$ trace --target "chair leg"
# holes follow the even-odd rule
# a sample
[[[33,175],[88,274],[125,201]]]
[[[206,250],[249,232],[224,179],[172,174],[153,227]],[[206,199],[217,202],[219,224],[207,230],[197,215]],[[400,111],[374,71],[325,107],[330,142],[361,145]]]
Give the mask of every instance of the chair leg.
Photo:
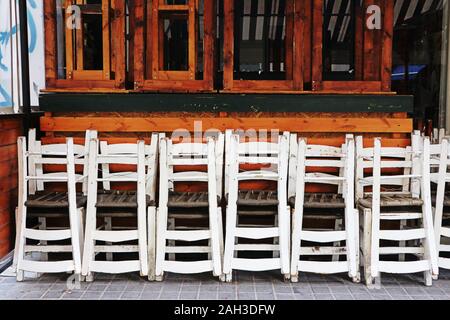
[[[371,271],[371,260],[372,262],[371,255],[372,253],[371,248],[371,244],[372,222],[372,214],[371,209],[363,209],[363,257],[364,273],[365,281],[367,286],[371,286],[373,282]]]
[[[168,225],[167,229],[170,230],[175,230],[175,219],[170,219],[169,217],[168,221]],[[169,253],[168,256],[169,261],[175,261],[176,259],[176,254],[174,253]],[[175,246],[175,240],[168,240],[168,245],[171,246]]]
[[[341,220],[343,219],[336,219],[335,222],[334,230],[337,231],[341,230],[343,221]],[[340,257],[338,254],[336,254],[332,256],[332,261],[334,262],[338,262]],[[335,247],[339,247],[340,246],[340,242],[336,242],[332,245]]]
[[[95,245],[95,241],[93,237],[93,233],[95,232],[97,226],[96,219],[96,213],[88,210],[86,214],[86,218],[85,237],[83,253],[82,271],[82,275],[86,277],[87,282],[93,281],[93,274],[90,270],[90,263],[95,260],[95,254],[94,250]]]
[[[275,250],[275,251],[272,252],[272,257],[275,258],[280,258],[280,251]],[[278,218],[278,217],[276,214],[274,217],[274,227],[279,227]],[[279,237],[274,237],[273,240],[273,244],[275,245],[279,245]]]
[[[226,224],[225,246],[224,257],[224,261],[223,272],[225,275],[225,279],[228,283],[232,281],[232,261],[234,256],[235,250],[235,233],[237,217],[237,208],[235,204],[231,204],[227,207]]]
[[[407,224],[407,220],[400,220],[400,230],[404,230],[406,228]],[[406,241],[400,241],[399,243],[399,247],[406,247],[407,243]],[[405,261],[405,254],[403,253],[404,254],[399,254],[399,261]]]
[[[281,267],[281,271],[284,276],[284,280],[290,279],[290,242],[289,244],[290,238],[290,212],[290,208],[286,206],[287,207],[280,206],[279,213],[279,233],[280,253]]]
[[[47,221],[46,217],[40,217],[38,218],[39,226],[39,230],[46,230],[47,228]],[[48,253],[41,252],[40,255],[41,261],[48,261]],[[47,241],[43,240],[39,242],[44,246],[47,245]]]
[[[219,233],[219,224],[218,211],[219,211],[217,207],[213,206],[209,211],[210,216],[209,218],[210,224],[209,228],[211,233],[210,246],[212,255],[213,267],[213,272],[214,276],[220,277],[222,274],[222,266],[220,250]]]
[[[292,220],[292,232],[291,255],[291,282],[298,282],[298,266],[300,258],[301,238],[302,221],[301,214],[297,210],[293,209]]]
[[[26,227],[27,208],[24,206],[19,206],[18,213],[18,214],[21,218],[20,219],[20,231],[18,248],[17,259],[17,264],[16,279],[19,283],[20,282],[24,280],[24,272],[21,268],[22,261],[24,260],[25,256],[25,251],[26,239],[24,235]]]
[[[74,264],[74,271],[75,275],[80,275],[82,272],[82,253],[80,237],[80,233],[79,218],[82,215],[81,208],[76,208],[73,212],[69,212],[70,226],[71,231],[72,235],[71,239],[72,243],[72,252]],[[68,210],[71,211],[73,210]]]
[[[139,257],[141,268],[140,272],[141,276],[148,276],[148,272],[149,268],[148,263],[148,251],[147,242],[148,244],[147,235],[147,207],[138,207],[138,219],[137,223],[138,233],[138,237]]]
[[[149,207],[148,210],[148,231],[147,229],[148,235],[148,256],[149,263],[148,281],[155,281],[156,279],[155,275],[156,255],[156,207]]]
[[[433,280],[431,270],[430,272],[429,270],[424,272],[424,282],[426,286],[432,286],[432,282]]]
[[[223,265],[224,257],[224,238],[223,225],[222,212],[222,208],[219,207],[218,210],[218,225],[219,237],[220,253],[220,257],[222,265]],[[222,273],[220,277],[219,276],[220,281],[226,281],[225,276],[222,269]]]
[[[161,207],[157,209],[157,217],[156,222],[157,220],[156,243],[156,264],[155,271],[156,281],[161,281],[164,273],[163,269],[163,265],[165,260],[166,250],[166,235],[165,235],[167,228],[167,207]]]
[[[105,226],[105,230],[111,231],[112,229],[112,217],[106,217],[104,218]],[[109,261],[113,261],[113,253],[111,252],[107,252],[106,255],[106,260]],[[110,242],[106,242],[105,245],[112,245],[112,243]]]

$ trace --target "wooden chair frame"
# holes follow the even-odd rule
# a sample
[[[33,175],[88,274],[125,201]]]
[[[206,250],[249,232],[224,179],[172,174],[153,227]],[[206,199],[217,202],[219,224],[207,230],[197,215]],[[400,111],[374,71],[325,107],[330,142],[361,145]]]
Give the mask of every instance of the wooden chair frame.
[[[140,91],[190,92],[203,92],[214,91],[214,60],[216,24],[215,7],[215,1],[204,0],[204,29],[203,80],[196,79],[197,52],[198,8],[198,0],[188,0],[186,5],[166,5],[164,0],[155,0],[151,2],[144,0],[136,0],[133,4],[134,20],[133,24],[135,29],[133,40],[134,54],[133,60],[134,72],[134,89]],[[189,38],[188,53],[189,71],[165,71],[160,69],[162,59],[163,45],[161,34],[163,26],[160,19],[161,15],[169,16],[179,14],[182,11],[188,19]]]
[[[43,146],[41,142],[36,139],[36,129],[30,129],[28,133],[28,171],[31,176],[40,176],[44,174],[43,165],[43,155],[47,156],[57,151],[61,153],[66,148],[66,144],[48,144]],[[89,158],[89,139],[97,137],[97,132],[92,130],[87,130],[85,136],[85,146],[74,144],[75,165],[83,165],[83,174],[81,175],[75,174],[76,179],[83,177],[82,186],[82,191],[86,196],[87,186],[87,178]],[[22,218],[20,215],[16,214],[16,237],[13,264],[13,268],[15,269],[17,265]],[[33,195],[39,191],[44,191],[44,186],[45,180],[30,180],[28,183],[28,194]],[[47,216],[38,216],[39,230],[47,230]],[[48,252],[42,251],[40,253],[42,261],[48,261]],[[40,244],[43,245],[47,245],[47,241],[41,239]]]
[[[81,250],[83,243],[83,222],[84,208],[77,205],[76,184],[85,181],[84,175],[75,175],[75,150],[72,137],[67,139],[65,144],[43,146],[40,153],[36,150],[26,150],[26,137],[18,137],[19,176],[19,195],[17,215],[18,219],[17,223],[18,231],[15,256],[17,281],[24,281],[24,271],[39,273],[51,273],[72,272],[81,279]],[[69,228],[54,230],[29,228],[26,223],[28,212],[26,202],[30,195],[42,187],[45,182],[58,183],[56,182],[67,183],[67,192]],[[36,261],[25,259],[25,254],[31,252],[47,253],[52,252],[72,252],[72,259],[55,261]],[[42,165],[65,165],[67,171],[47,173],[43,172]],[[71,239],[71,245],[47,245],[47,241],[55,241]],[[40,241],[40,245],[26,245],[26,238]],[[83,156],[77,156],[78,159]]]
[[[356,174],[357,196],[360,211],[363,215],[363,247],[364,265],[366,284],[371,287],[374,279],[379,285],[381,272],[394,273],[407,273],[424,272],[425,285],[431,286],[432,279],[438,276],[438,266],[436,244],[433,227],[431,202],[430,179],[430,143],[428,137],[421,142],[421,137],[414,134],[412,138],[412,146],[404,148],[381,148],[381,138],[375,138],[373,148],[363,148],[362,137],[357,137],[357,167]],[[389,211],[381,205],[383,195],[392,198],[396,194],[404,194],[410,196],[412,200],[416,199],[421,200],[422,205],[414,205],[409,201],[403,201],[401,212]],[[389,221],[413,220],[418,221],[418,227],[398,230],[380,230],[380,220]],[[371,206],[361,204],[362,199],[368,194],[363,191],[366,186],[372,186],[371,200]],[[401,242],[399,247],[379,247],[381,239]],[[400,261],[380,261],[380,255],[400,255]],[[400,187],[403,191],[395,192],[380,191],[383,185]],[[401,255],[414,254],[420,259],[416,261],[402,261]],[[401,174],[392,175],[385,171],[390,169],[403,170]],[[420,246],[404,246],[407,241],[419,242]],[[373,169],[372,176],[364,176],[364,170]],[[421,213],[416,210],[408,210],[407,207],[417,207],[421,207]]]
[[[139,141],[135,144],[119,144],[103,145],[103,152],[99,153],[99,141],[91,138],[90,145],[89,177],[85,244],[83,254],[83,261],[82,272],[87,281],[93,281],[93,272],[112,273],[123,273],[137,271],[143,276],[152,275],[153,268],[148,264],[154,265],[154,255],[153,248],[149,251],[148,240],[152,246],[154,235],[152,228],[148,235],[147,224],[154,219],[156,207],[151,205],[147,206],[147,194],[154,202],[155,196],[155,189],[157,158],[157,152],[158,134],[153,134],[150,146],[146,146],[144,141]],[[137,208],[136,212],[137,224],[137,229],[131,230],[111,230],[109,226],[104,230],[97,230],[98,182],[102,182],[105,188],[109,188],[109,182],[135,182],[137,187],[136,192]],[[115,261],[96,261],[95,256],[97,252],[117,253],[122,252],[139,252],[139,260]],[[124,171],[109,173],[109,164],[136,165],[136,171]],[[117,244],[126,241],[137,241],[138,245],[123,245]],[[96,245],[96,241],[106,241],[105,246],[101,247]],[[99,178],[98,171],[99,166],[102,166],[103,176]]]
[[[364,7],[357,11],[355,34],[356,39],[355,50],[355,81],[323,81],[323,63],[322,59],[323,55],[323,12],[324,0],[313,0],[313,24],[312,41],[314,45],[311,52],[312,60],[312,91],[341,92],[389,92],[391,87],[392,49],[394,18],[394,5],[392,1],[386,0],[364,0]],[[367,9],[370,5],[377,5],[381,8],[382,18],[382,30],[370,30],[366,27]]]
[[[222,219],[222,212],[218,204],[218,196],[221,196],[222,173],[223,140],[223,133],[215,140],[209,136],[206,143],[185,143],[173,144],[169,138],[161,139],[160,144],[160,177],[159,206],[157,212],[157,233],[156,270],[156,280],[161,281],[165,272],[189,274],[212,271],[214,276],[222,277],[223,242]],[[174,182],[208,182],[208,203],[209,229],[193,230],[174,230],[168,227],[169,202],[169,190],[174,191]],[[201,252],[208,253],[208,260],[188,261],[175,261],[173,256],[166,260],[166,253],[172,254],[181,253],[199,253]],[[207,166],[207,172],[195,171],[174,172],[174,166]],[[209,240],[209,246],[175,246],[175,240],[190,242],[202,240]]]
[[[232,270],[263,271],[279,269],[286,279],[290,278],[289,258],[290,225],[289,208],[287,204],[288,149],[289,145],[289,133],[285,133],[279,136],[277,143],[263,141],[253,142],[241,142],[238,134],[232,134],[227,137],[226,146],[226,171],[228,187],[226,189],[227,197],[225,251],[223,271],[227,282],[232,282]],[[277,199],[278,222],[276,227],[237,227],[237,208],[239,185],[239,181],[249,181],[256,180],[277,181]],[[280,253],[272,258],[261,258],[249,259],[239,258],[235,256],[236,251],[276,251]],[[238,237],[255,240],[259,239],[278,238],[279,244],[271,245],[262,244],[240,245],[235,242]],[[240,172],[239,168],[241,163],[258,164],[270,164],[274,166],[266,170],[252,170]]]
[[[65,48],[66,79],[58,78],[58,67],[57,63],[58,52],[57,33],[56,0],[44,1],[45,44],[46,88],[51,91],[56,89],[69,90],[75,90],[86,89],[103,91],[125,89],[126,80],[125,13],[125,1],[119,0],[102,0],[101,8],[103,31],[103,70],[85,70],[83,63],[83,47],[82,30],[78,29],[74,31],[68,28],[65,19],[70,22],[72,12],[66,11],[66,16],[63,21],[66,41]],[[96,13],[97,8],[85,4],[85,0],[65,0],[64,5],[66,9],[74,5],[81,7],[81,12]],[[74,32],[77,40],[74,48]]]
[[[295,196],[295,205],[292,209],[293,217],[292,227],[291,262],[291,282],[298,282],[298,271],[328,274],[347,272],[354,282],[360,282],[359,266],[358,243],[358,215],[354,203],[354,195],[355,145],[353,135],[348,135],[345,142],[340,148],[327,146],[313,145],[308,145],[306,139],[297,139],[297,134],[292,134],[290,140],[289,179],[289,197]],[[345,230],[317,231],[307,231],[303,229],[305,190],[306,183],[315,183],[338,186],[338,193],[342,195],[345,205]],[[298,258],[304,255],[333,255],[332,261],[308,261]],[[301,245],[301,240],[319,243],[334,243],[334,247],[316,246],[305,247]],[[320,168],[336,168],[336,174],[320,172]],[[335,246],[344,239],[346,243],[345,247]],[[339,255],[346,255],[346,261],[339,261]],[[305,170],[312,167],[314,171]]]
[[[437,189],[434,210],[434,226],[436,243],[436,247],[438,251],[437,255],[439,267],[446,269],[450,269],[450,258],[440,257],[440,252],[450,252],[449,246],[444,243],[443,238],[450,238],[450,227],[443,226],[444,210],[444,200],[446,197],[446,190],[447,184],[450,180],[449,166],[450,164],[450,156],[449,139],[446,137],[440,137],[440,144],[435,144],[430,146],[430,156],[431,154],[430,164],[431,168],[436,167],[437,171],[431,172],[430,176],[431,182],[437,185]]]

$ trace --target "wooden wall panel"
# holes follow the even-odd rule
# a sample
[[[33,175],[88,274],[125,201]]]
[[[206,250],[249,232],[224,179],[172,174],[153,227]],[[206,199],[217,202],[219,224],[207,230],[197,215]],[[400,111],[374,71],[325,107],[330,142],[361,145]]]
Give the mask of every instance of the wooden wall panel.
[[[22,134],[22,120],[20,117],[14,118],[0,118],[0,259],[7,255],[12,248],[12,237],[14,234],[14,209],[17,204],[17,144],[16,146],[17,137]]]

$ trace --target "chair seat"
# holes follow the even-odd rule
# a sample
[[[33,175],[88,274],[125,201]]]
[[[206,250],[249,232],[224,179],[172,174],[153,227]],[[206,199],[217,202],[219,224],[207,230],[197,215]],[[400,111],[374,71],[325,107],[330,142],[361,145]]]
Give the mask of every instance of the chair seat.
[[[128,208],[137,209],[138,206],[137,201],[137,195],[136,191],[121,191],[115,190],[113,191],[102,191],[98,193],[97,201],[96,206],[98,208],[108,208],[110,209],[115,208],[124,209]],[[150,195],[146,195],[146,206],[150,206],[154,205],[154,201],[150,199]]]
[[[414,206],[421,206],[423,203],[422,199],[414,198],[410,195],[400,194],[391,194],[387,195],[385,194],[381,194],[380,205],[382,207],[391,207]],[[372,195],[367,195],[363,199],[359,199],[359,204],[364,207],[368,208],[372,208]]]
[[[30,208],[41,209],[62,208],[69,208],[68,196],[67,192],[55,192],[43,191],[39,191],[33,195],[29,195],[27,200],[24,205]],[[81,193],[76,193],[76,200],[77,208],[85,207],[88,198]]]
[[[335,208],[345,208],[345,202],[341,194],[331,193],[305,193],[304,204],[304,208],[326,209]],[[295,196],[289,198],[289,204],[293,209],[295,206]]]
[[[205,208],[209,207],[208,192],[169,192],[168,203],[168,208]],[[220,198],[221,197],[217,196],[217,200],[218,206],[220,203]]]
[[[252,190],[247,190],[243,191],[238,191],[238,197],[237,204],[241,206],[277,206],[279,203],[277,193],[276,191]]]

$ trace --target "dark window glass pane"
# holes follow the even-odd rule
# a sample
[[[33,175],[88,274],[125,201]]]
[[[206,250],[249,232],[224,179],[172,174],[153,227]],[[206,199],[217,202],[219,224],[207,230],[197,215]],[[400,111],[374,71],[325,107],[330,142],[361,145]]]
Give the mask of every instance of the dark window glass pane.
[[[163,70],[172,70],[185,71],[189,70],[188,55],[188,41],[189,37],[188,32],[188,20],[185,18],[180,18],[168,17],[162,19],[163,27],[164,48],[163,51]]]
[[[339,1],[329,0],[325,0],[323,11],[323,80],[354,80],[355,76],[355,34],[356,12],[356,6],[359,6],[356,0],[343,0]]]
[[[168,5],[186,5],[188,4],[188,0],[165,0],[165,4]]]
[[[102,15],[96,14],[82,14],[83,28],[83,50],[84,70],[103,70],[103,44],[102,21]]]
[[[234,36],[234,79],[239,80],[286,80],[286,69],[287,65],[286,56],[286,4],[288,0],[234,0],[235,25]]]

